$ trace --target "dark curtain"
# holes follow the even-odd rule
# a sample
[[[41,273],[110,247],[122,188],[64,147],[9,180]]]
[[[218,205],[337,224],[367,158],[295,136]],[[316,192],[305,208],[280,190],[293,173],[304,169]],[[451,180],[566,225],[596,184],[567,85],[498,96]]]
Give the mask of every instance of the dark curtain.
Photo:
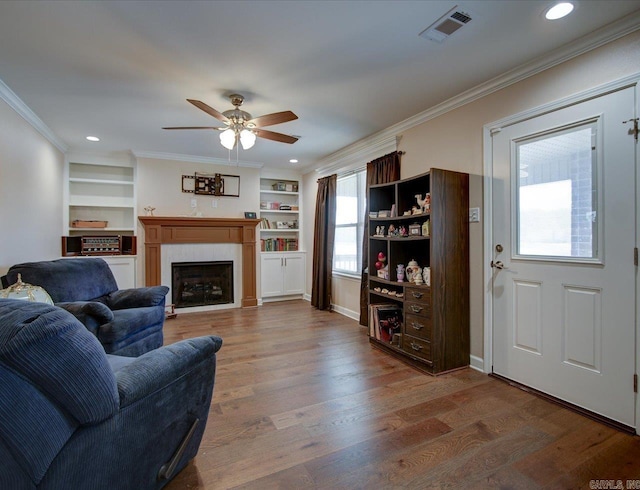
[[[367,183],[367,197],[369,188],[371,185],[388,183],[400,179],[400,160],[401,152],[394,152],[367,163],[366,177]],[[368,279],[366,270],[367,268],[369,248],[368,246],[369,230],[368,224],[369,204],[369,198],[365,206],[364,228],[362,250],[362,254],[360,304],[360,314],[359,323],[364,326],[368,326]]]
[[[316,204],[314,239],[313,262],[313,271],[311,305],[321,310],[331,310],[331,290],[332,266],[336,217],[336,200],[337,174],[318,179],[318,186]]]

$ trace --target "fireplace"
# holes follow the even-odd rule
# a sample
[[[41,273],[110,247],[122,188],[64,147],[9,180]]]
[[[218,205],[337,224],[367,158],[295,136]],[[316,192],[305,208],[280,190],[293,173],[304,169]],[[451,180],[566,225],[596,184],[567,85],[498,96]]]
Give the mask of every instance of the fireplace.
[[[234,303],[233,261],[209,261],[207,262],[179,262],[171,264],[172,272],[172,301],[176,308],[227,304]]]
[[[143,225],[145,230],[144,257],[145,285],[149,286],[162,284],[162,255],[161,248],[166,245],[175,246],[181,246],[187,244],[239,244],[240,254],[238,260],[240,267],[236,265],[239,287],[240,307],[257,307],[256,264],[257,259],[256,248],[256,227],[260,220],[256,219],[188,217],[168,217],[140,216],[139,220]],[[166,284],[171,282],[167,276]],[[169,274],[169,263],[166,269]],[[203,260],[197,257],[193,260]]]

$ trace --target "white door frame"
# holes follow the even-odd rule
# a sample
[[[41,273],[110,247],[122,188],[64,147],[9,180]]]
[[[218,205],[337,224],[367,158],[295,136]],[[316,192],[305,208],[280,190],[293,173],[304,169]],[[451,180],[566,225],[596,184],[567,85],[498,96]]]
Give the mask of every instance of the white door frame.
[[[483,272],[484,336],[483,369],[486,374],[492,373],[493,359],[492,343],[493,337],[493,315],[492,290],[491,286],[493,274],[493,270],[488,266],[493,258],[493,197],[492,192],[493,170],[493,150],[492,133],[502,128],[600,96],[628,87],[636,87],[636,95],[640,81],[640,72],[632,75],[541,106],[524,111],[487,124],[483,126],[483,153],[484,169],[483,190],[484,218],[483,229],[484,239],[483,246],[484,254]],[[638,270],[636,271],[636,356],[635,373],[639,374],[640,350],[640,330],[639,326],[640,306],[640,285],[638,281]],[[636,246],[640,246],[640,209],[638,209],[638,196],[636,196]],[[638,168],[638,162],[640,150],[640,143],[636,143],[636,190],[640,194],[640,172]],[[636,433],[640,434],[640,401],[636,393]],[[636,117],[640,117],[640,101],[636,100]],[[626,128],[621,123],[621,131]]]

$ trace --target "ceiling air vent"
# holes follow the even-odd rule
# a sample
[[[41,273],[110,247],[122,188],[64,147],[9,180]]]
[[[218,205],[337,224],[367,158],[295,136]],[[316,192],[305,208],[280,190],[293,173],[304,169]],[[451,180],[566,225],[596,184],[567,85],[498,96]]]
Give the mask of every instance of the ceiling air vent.
[[[456,6],[430,26],[419,34],[421,37],[441,43],[451,35],[472,20],[470,14],[463,12]]]

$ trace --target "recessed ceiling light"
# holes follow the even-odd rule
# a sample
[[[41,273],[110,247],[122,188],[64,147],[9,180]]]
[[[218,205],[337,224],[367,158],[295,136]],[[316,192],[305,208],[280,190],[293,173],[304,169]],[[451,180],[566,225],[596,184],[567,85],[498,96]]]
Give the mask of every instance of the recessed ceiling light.
[[[564,17],[573,11],[574,7],[573,3],[567,2],[561,2],[554,5],[547,10],[545,14],[545,18],[549,20],[556,20]]]
[[[94,136],[87,136],[86,139],[93,142],[97,142],[101,140],[98,137]]]
[[[290,158],[289,163],[291,163],[293,164],[298,163],[298,159],[291,159]]]

